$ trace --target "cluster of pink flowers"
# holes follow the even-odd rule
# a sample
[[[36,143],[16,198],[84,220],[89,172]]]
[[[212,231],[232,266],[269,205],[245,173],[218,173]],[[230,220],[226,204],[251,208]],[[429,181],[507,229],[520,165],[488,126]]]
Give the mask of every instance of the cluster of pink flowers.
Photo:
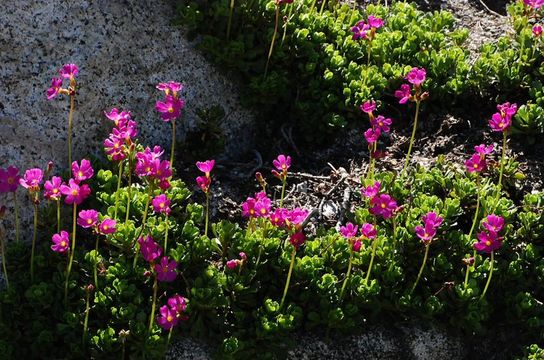
[[[469,173],[475,173],[473,172],[479,173],[485,170],[487,167],[486,155],[491,154],[494,150],[494,145],[492,144],[487,146],[484,144],[480,144],[482,145],[475,146],[475,152],[469,159],[465,161],[465,167]]]
[[[429,244],[433,240],[436,234],[437,230],[443,222],[443,218],[434,212],[428,212],[427,214],[422,216],[423,226],[419,226],[419,225],[415,227],[415,232],[418,237],[424,242],[422,243]]]
[[[389,219],[398,213],[402,209],[397,204],[396,200],[387,194],[380,194],[381,186],[380,182],[376,181],[374,184],[369,186],[362,189],[362,195],[365,197],[370,199],[370,213],[376,216],[381,216],[385,219]]]
[[[479,241],[473,245],[476,250],[482,252],[486,253],[490,253],[500,248],[502,243],[503,237],[499,237],[499,233],[502,229],[504,225],[504,218],[493,214],[489,214],[482,222],[484,230],[479,233],[478,236]]]
[[[144,177],[151,181],[157,180],[160,188],[164,191],[170,188],[170,179],[172,175],[172,171],[170,161],[166,160],[161,160],[160,158],[164,152],[160,146],[155,146],[152,151],[149,147],[146,147],[144,151],[136,153],[136,160],[135,173],[140,177]]]
[[[27,189],[31,194],[37,194],[40,190],[40,186],[43,181],[43,171],[39,168],[31,168],[33,169],[26,170],[24,176],[21,178],[19,178],[19,184],[23,187]]]
[[[73,64],[65,64],[59,71],[60,77],[52,79],[51,86],[46,90],[47,99],[51,100],[60,94],[71,95],[75,92],[75,78],[78,73],[78,69],[77,65]],[[70,87],[68,89],[62,88],[63,84],[63,79],[69,79],[70,83]]]
[[[237,268],[238,267],[242,268],[247,261],[247,256],[244,252],[240,252],[239,255],[239,259],[231,259],[226,262],[226,267],[231,270],[233,270]]]
[[[159,281],[170,282],[174,281],[177,276],[177,262],[174,260],[170,260],[167,256],[163,256],[158,263],[154,261],[162,255],[162,249],[148,234],[147,236],[138,238],[138,242],[140,246],[140,251],[144,259],[151,264]]]
[[[115,233],[117,224],[116,221],[107,217],[103,218],[100,222],[99,217],[99,213],[95,210],[84,210],[80,211],[78,216],[77,223],[80,226],[84,228],[92,228],[94,232],[98,234],[105,235]]]
[[[492,131],[499,132],[503,132],[508,131],[511,125],[512,121],[512,117],[516,114],[518,109],[517,104],[511,104],[508,102],[501,104],[497,105],[498,112],[493,114],[491,119],[489,121],[489,125]]]
[[[371,126],[364,134],[365,138],[369,144],[369,148],[372,154],[376,151],[374,149],[378,140],[382,133],[389,133],[392,120],[381,115],[375,116],[374,112],[376,109],[376,101],[367,101],[360,106],[360,110],[368,114]]]
[[[133,140],[138,134],[137,126],[136,122],[132,120],[130,111],[120,111],[116,108],[114,108],[109,112],[105,112],[105,116],[114,123],[115,126],[103,144],[107,155],[109,155],[113,161],[120,161],[125,159],[134,150],[134,144]]]
[[[202,191],[206,194],[208,193],[210,188],[211,182],[211,172],[215,165],[215,160],[207,160],[202,162],[197,162],[196,165],[199,170],[204,173],[204,176],[200,176],[196,178],[197,184]]]
[[[161,115],[162,120],[166,122],[173,121],[180,117],[182,109],[184,108],[185,104],[184,100],[179,98],[179,94],[183,89],[183,84],[176,82],[171,81],[164,83],[160,83],[155,87],[159,90],[164,92],[166,97],[163,101],[156,101],[156,109]]]
[[[183,321],[187,319],[187,316],[183,314],[186,312],[187,306],[187,299],[177,294],[175,294],[167,300],[167,305],[163,305],[159,310],[159,314],[156,319],[158,324],[165,330],[170,330],[179,323],[179,319]]]
[[[59,184],[58,189],[65,198],[64,202],[69,205],[73,204],[80,205],[91,193],[91,189],[87,184],[83,184],[82,182],[90,179],[94,175],[94,171],[89,160],[85,159],[82,159],[79,165],[76,160],[72,164],[72,178],[68,180],[68,185],[64,184]],[[51,192],[55,192],[56,186],[55,184],[58,184],[58,179],[52,180],[51,183]]]
[[[253,218],[268,217],[271,209],[272,203],[271,199],[269,199],[267,194],[263,191],[262,191],[255,194],[255,197],[248,197],[242,205],[243,216],[246,217]],[[278,216],[280,214],[275,214]]]
[[[0,168],[0,193],[16,192],[19,182],[20,177],[18,168],[14,166],[10,166],[6,169]]]
[[[384,21],[380,18],[375,17],[371,15],[368,18],[368,22],[363,21],[365,20],[360,20],[356,25],[351,28],[351,32],[353,33],[352,38],[354,40],[364,39],[373,40],[377,29],[381,28],[384,24]]]
[[[376,238],[377,232],[374,226],[370,223],[366,223],[361,226],[361,237],[357,237],[358,227],[352,223],[348,223],[344,226],[340,227],[340,234],[350,242],[351,247],[354,252],[360,252],[362,245],[362,240],[367,239],[372,240]]]
[[[277,178],[283,181],[287,178],[288,171],[291,166],[291,158],[292,157],[281,154],[274,160],[273,161],[273,165],[276,169],[277,170],[272,170],[272,174]]]
[[[523,0],[525,5],[526,5],[536,10],[544,6],[544,0]]]
[[[422,92],[421,88],[421,84],[426,80],[426,70],[423,68],[419,68],[415,67],[406,75],[405,79],[411,84],[412,84],[413,88],[408,84],[402,84],[399,90],[395,90],[395,95],[399,100],[399,104],[404,104],[408,102],[408,101],[417,102],[424,100],[428,97],[428,92]],[[412,89],[414,91],[412,94]]]

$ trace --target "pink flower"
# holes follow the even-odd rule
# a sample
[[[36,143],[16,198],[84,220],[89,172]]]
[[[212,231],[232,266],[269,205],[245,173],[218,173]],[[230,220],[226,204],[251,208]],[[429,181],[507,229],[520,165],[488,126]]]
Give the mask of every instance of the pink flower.
[[[126,157],[124,142],[124,139],[111,134],[104,142],[105,151],[107,155],[111,156],[113,161],[120,161],[125,159]]]
[[[43,171],[37,167],[32,169],[26,170],[24,177],[19,179],[19,184],[25,188],[27,188],[31,192],[36,192],[40,190],[40,185],[43,179]]]
[[[494,146],[495,145],[491,144],[487,146],[485,144],[481,144],[474,147],[475,151],[481,156],[479,157],[485,157],[485,155],[487,155],[491,154],[494,150]]]
[[[62,86],[63,80],[60,78],[52,78],[51,85],[51,87],[47,89],[46,93],[48,101],[49,100],[51,100],[57,96],[60,92]]]
[[[104,112],[105,116],[110,120],[114,122],[115,126],[119,126],[120,123],[125,123],[129,120],[131,120],[131,115],[130,111],[120,111],[116,108],[112,108],[109,112]]]
[[[290,242],[292,246],[294,246],[296,250],[298,250],[300,246],[304,244],[306,238],[305,237],[304,233],[300,231],[301,232],[296,232],[291,235],[289,239],[289,243]]]
[[[371,125],[377,130],[384,131],[382,132],[388,133],[390,130],[390,125],[392,124],[392,120],[381,115],[378,115],[377,117],[371,120]]]
[[[362,245],[362,241],[358,239],[357,241],[356,239],[352,246],[352,250],[355,252],[360,252]]]
[[[68,251],[70,247],[69,238],[69,234],[65,231],[61,231],[60,234],[55,234],[52,236],[52,240],[53,244],[51,247],[52,250],[59,253],[63,254],[67,252]]]
[[[285,225],[286,215],[286,209],[280,208],[278,209],[277,209],[273,212],[269,214],[269,219],[272,224],[273,225],[277,227],[281,227]],[[249,214],[247,210],[243,208],[244,216],[249,217]],[[245,214],[247,213],[248,215]]]
[[[138,244],[140,244],[140,251],[144,260],[148,262],[152,262],[162,254],[162,250],[160,246],[151,238],[148,234],[145,238],[142,235],[138,240]]]
[[[416,226],[415,228],[415,232],[418,237],[425,243],[427,243],[431,242],[436,234],[436,228],[430,224],[425,224],[425,226],[424,227],[420,226]]]
[[[476,153],[471,156],[471,158],[465,161],[465,166],[468,172],[471,173],[478,172],[478,173],[486,169],[486,163],[485,158],[483,158],[478,154]]]
[[[157,157],[155,152],[152,152],[148,146],[143,152],[136,153],[136,160],[137,160],[135,168],[135,172],[138,176],[143,177],[152,177],[156,176],[158,169],[160,165],[160,159]]]
[[[478,251],[486,253],[490,253],[500,248],[501,246],[501,240],[496,233],[492,232],[487,232],[483,231],[478,234],[479,241],[472,246]]]
[[[201,190],[205,193],[208,193],[210,185],[211,185],[211,179],[208,177],[204,176],[200,176],[196,178],[196,180],[197,184]]]
[[[280,154],[272,163],[277,170],[283,172],[281,173],[286,174],[291,165],[291,157],[286,155]]]
[[[508,102],[496,106],[499,112],[492,115],[492,117],[489,121],[489,124],[492,130],[492,131],[501,132],[508,130],[511,126],[512,118],[517,112],[517,104],[511,104]]]
[[[384,25],[384,21],[380,18],[375,17],[371,15],[369,16],[368,17],[368,25],[373,28],[377,29],[382,27]]]
[[[78,225],[84,228],[89,228],[94,227],[97,225],[98,219],[98,212],[95,210],[83,210],[79,212],[79,215],[77,221]]]
[[[415,67],[411,69],[411,71],[406,75],[405,79],[412,84],[417,87],[421,85],[424,82],[426,78],[426,70],[423,68],[419,68]]]
[[[245,252],[241,252],[240,251],[239,256],[242,261],[242,262],[246,262],[247,260],[247,256]]]
[[[257,217],[267,217],[270,211],[272,202],[271,201],[268,197],[264,197],[256,200],[254,207],[255,213]]]
[[[538,9],[544,5],[544,0],[524,0],[524,4],[525,4],[536,10],[537,9]]]
[[[108,218],[104,218],[106,219],[103,219],[98,227],[98,230],[99,234],[104,235],[111,234],[116,232],[116,221],[112,219]]]
[[[167,300],[167,303],[170,308],[171,309],[177,313],[178,317],[182,313],[186,311],[187,305],[187,299],[177,294],[175,294]]]
[[[59,70],[59,74],[64,78],[68,79],[72,79],[76,76],[78,75],[78,68],[76,64],[66,64]]]
[[[422,216],[422,221],[423,221],[425,225],[429,225],[435,228],[437,228],[442,224],[443,220],[443,218],[438,215],[434,212],[428,212],[427,214]]]
[[[367,101],[360,106],[360,110],[368,114],[370,114],[374,111],[376,110],[376,102],[374,101]]]
[[[341,226],[340,229],[340,234],[344,237],[348,239],[355,237],[357,235],[358,227],[352,223],[348,223],[344,226]]]
[[[177,96],[177,93],[183,90],[183,86],[180,82],[168,81],[170,82],[163,83],[159,83],[156,87],[159,91],[164,91],[167,96],[170,95]]]
[[[89,160],[85,159],[82,159],[79,165],[76,160],[73,162],[71,167],[74,180],[79,183],[79,182],[87,180],[93,177],[94,171]]]
[[[368,145],[372,145],[377,142],[381,134],[381,132],[379,128],[373,129],[375,128],[369,128],[366,132],[365,130],[364,136],[367,141],[370,144]]]
[[[411,89],[409,85],[407,84],[402,84],[400,88],[400,89],[395,91],[395,97],[399,99],[399,104],[404,104],[410,100],[411,94]]]
[[[53,175],[52,179],[45,182],[44,187],[45,191],[44,192],[44,197],[49,200],[53,200],[55,201],[60,200],[62,194],[61,193],[60,188],[63,183],[61,178]]]
[[[541,25],[537,24],[533,26],[532,31],[534,36],[536,37],[540,37],[542,35],[543,29]]]
[[[169,330],[171,329],[178,324],[178,315],[176,311],[165,305],[164,305],[160,308],[159,312],[160,316],[157,316],[157,323],[165,330]]]
[[[169,121],[174,120],[181,115],[181,111],[184,107],[184,100],[171,96],[167,96],[165,102],[157,101],[156,104],[156,108],[161,114],[161,118],[165,121]]]
[[[376,196],[379,193],[381,186],[380,182],[376,181],[375,180],[374,184],[367,187],[364,187],[361,191],[363,196],[367,197],[368,198],[372,198]]]
[[[370,203],[372,206],[370,210],[371,213],[376,216],[381,216],[385,219],[391,218],[396,212],[398,207],[396,201],[390,196],[386,194],[382,194],[376,196],[372,198]]]
[[[171,202],[167,197],[165,194],[161,194],[152,199],[152,204],[155,212],[158,213],[162,213],[168,216],[169,215],[171,210],[170,207]]]
[[[134,120],[128,120],[121,118],[118,123],[118,127],[112,129],[112,134],[117,137],[123,139],[127,144],[131,143],[133,138],[134,138],[138,135],[137,124]]]
[[[237,259],[231,259],[226,262],[226,265],[228,269],[233,270],[237,268],[239,263],[239,260]]]
[[[308,217],[309,213],[307,210],[299,208],[295,208],[291,210],[286,212],[286,223],[294,225],[299,225],[303,223],[306,219]]]
[[[177,276],[176,268],[178,263],[174,260],[169,260],[166,256],[161,258],[160,263],[155,264],[154,267],[157,277],[158,281],[170,282],[174,281]]]
[[[353,40],[366,39],[367,37],[367,31],[370,30],[370,26],[365,23],[364,20],[360,20],[356,25],[351,28],[352,34],[353,32],[352,38]]]
[[[61,185],[60,188],[61,193],[66,196],[65,203],[69,205],[74,204],[74,203],[78,205],[80,204],[90,195],[91,191],[90,187],[86,183],[80,186],[74,179],[70,179],[68,185],[64,184]]]
[[[500,216],[498,216],[494,214],[489,214],[482,222],[482,224],[485,229],[496,234],[501,231],[504,225],[504,218]]]
[[[368,223],[366,223],[361,226],[361,233],[364,238],[369,239],[375,239],[377,232],[375,228],[372,224]]]
[[[6,169],[0,169],[0,193],[11,192],[15,192],[20,182],[19,169],[13,166],[11,166]]]
[[[215,164],[215,160],[207,160],[203,162],[197,162],[196,165],[199,170],[204,173],[206,177],[210,177],[210,174],[213,169]]]

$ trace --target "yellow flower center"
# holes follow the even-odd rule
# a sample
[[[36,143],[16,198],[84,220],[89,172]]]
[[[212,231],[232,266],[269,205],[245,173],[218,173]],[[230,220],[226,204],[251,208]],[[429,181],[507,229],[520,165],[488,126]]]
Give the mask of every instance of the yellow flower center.
[[[78,190],[74,190],[76,189],[72,190],[71,194],[74,196],[77,196],[78,194]]]
[[[172,107],[168,108],[168,112],[171,113],[175,112],[174,111],[174,109],[175,108]]]
[[[281,164],[283,165],[281,166],[284,171],[286,169],[286,165],[285,164]]]
[[[262,208],[261,211],[262,214],[266,214],[266,209],[264,208]]]
[[[386,208],[386,204],[384,203],[382,203],[381,206],[381,208]]]
[[[250,209],[249,212],[249,213],[253,215],[255,212],[255,210],[254,209]]]
[[[79,171],[78,174],[79,177],[83,177],[84,175],[82,171]]]
[[[92,224],[93,220],[92,222],[92,219],[88,219],[87,222],[87,224]]]
[[[383,126],[383,122],[379,122],[379,126]]]
[[[59,190],[55,188],[55,190],[54,188],[52,192],[55,194],[56,194],[60,191]]]
[[[501,121],[498,125],[499,128],[503,128],[505,124],[503,124],[505,123]]]
[[[103,225],[103,229],[106,230],[110,229],[109,228],[108,225]]]
[[[164,208],[165,207],[165,203],[160,203],[159,206],[160,208]]]
[[[60,245],[63,247],[65,247],[67,245],[66,241],[61,241]]]
[[[167,321],[170,322],[174,321],[173,320],[173,317],[170,315],[167,316]]]
[[[12,184],[14,183],[14,179],[13,177],[9,177],[7,180],[7,183],[11,185]]]
[[[478,168],[478,164],[476,162],[473,166],[473,168],[476,168],[474,169]]]
[[[168,270],[168,268],[167,267],[163,267],[163,271],[165,274]]]
[[[119,148],[119,144],[117,143],[115,143],[113,147],[116,149]]]
[[[490,246],[491,245],[491,241],[488,240],[485,242],[486,246]]]
[[[150,167],[146,167],[146,172],[150,172],[151,170],[151,168]]]

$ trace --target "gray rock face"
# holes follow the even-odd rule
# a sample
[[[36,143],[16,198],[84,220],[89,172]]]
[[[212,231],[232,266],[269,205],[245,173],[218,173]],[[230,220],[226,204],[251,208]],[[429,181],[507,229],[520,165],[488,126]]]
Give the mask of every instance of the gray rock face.
[[[173,1],[164,0],[148,1],[126,0],[35,0],[31,1],[2,1],[0,44],[0,167],[15,165],[22,169],[45,166],[48,161],[53,161],[65,170],[67,166],[67,131],[69,99],[61,96],[51,101],[46,100],[45,93],[53,76],[58,76],[58,70],[64,63],[76,63],[80,70],[78,77],[79,91],[74,119],[74,160],[93,153],[103,154],[101,143],[113,125],[102,115],[104,111],[115,107],[130,110],[139,126],[141,142],[150,146],[159,144],[168,149],[171,137],[171,126],[161,120],[153,105],[163,96],[155,87],[158,82],[171,80],[181,82],[186,86],[182,96],[186,99],[186,108],[182,120],[178,120],[179,140],[183,140],[189,130],[196,126],[196,110],[218,105],[222,107],[226,115],[221,124],[225,137],[227,154],[234,155],[250,146],[252,114],[240,109],[236,88],[216,72],[182,35],[181,29],[171,25],[175,13]],[[22,212],[25,228],[30,217],[30,204],[28,212]],[[0,204],[12,202],[6,198],[0,197]],[[13,228],[8,222],[6,229]]]

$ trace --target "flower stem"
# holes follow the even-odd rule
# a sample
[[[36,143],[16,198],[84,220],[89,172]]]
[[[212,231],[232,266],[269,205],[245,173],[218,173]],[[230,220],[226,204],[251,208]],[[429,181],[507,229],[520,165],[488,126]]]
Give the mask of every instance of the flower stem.
[[[286,178],[284,177],[282,181],[282,187],[280,201],[280,209],[283,205],[283,202],[285,193],[286,183]]]
[[[475,228],[476,222],[477,224],[480,203],[481,197],[481,190],[479,186],[480,184],[480,177],[478,176],[476,181],[477,187],[477,203],[472,225],[468,236],[469,240],[472,238],[472,235]],[[474,263],[472,265],[468,264],[467,265],[464,284],[464,289],[466,289],[468,285],[469,276],[470,270],[471,267],[475,267],[476,251],[475,249],[473,252]]]
[[[325,4],[327,0],[322,0],[321,6],[320,8],[319,15],[323,15],[322,14],[324,10]]]
[[[37,235],[38,215],[38,206],[35,202],[34,205],[34,225],[33,238],[32,242],[30,266],[31,278],[31,282],[34,282],[34,260],[35,246]]]
[[[86,301],[85,317],[84,320],[83,331],[82,342],[84,348],[87,340],[88,328],[88,321],[90,309],[90,295],[91,291],[87,290]]]
[[[205,219],[205,227],[204,234],[206,237],[208,233],[209,215],[209,201],[210,195],[209,197],[209,192],[210,191],[206,192],[206,200]]]
[[[414,291],[420,279],[427,261],[428,257],[429,250],[430,246],[430,244],[429,242],[426,246],[426,248],[423,261],[418,274],[415,282],[411,289],[410,294],[411,295]]]
[[[374,239],[373,242],[371,259],[369,265],[365,279],[364,284],[366,286],[370,277],[371,272],[375,256],[376,249],[377,245],[377,239]]]
[[[139,237],[143,234],[146,224],[148,211],[152,193],[153,190],[151,182],[148,186],[147,198],[143,216],[141,228],[134,240],[136,243],[135,245],[136,249],[134,258],[133,263],[133,268],[135,268],[137,263],[139,253],[138,248],[138,243],[137,241]]]
[[[65,285],[65,295],[64,299],[65,301],[65,305],[67,304],[68,296],[68,287],[71,270],[75,251],[76,241],[76,224],[77,204],[73,202],[73,217],[72,238],[72,242],[70,252],[70,256],[68,264]]]
[[[480,295],[480,299],[481,301],[484,297],[487,291],[493,274],[494,262],[494,253],[492,250],[491,254],[490,263],[490,271],[489,276],[486,283],[484,290],[481,296]]]
[[[60,199],[58,200],[56,200],[56,204],[57,224],[57,233],[60,233],[61,212]]]
[[[156,302],[158,287],[157,279],[157,275],[155,273],[155,278],[153,286],[153,295],[152,306],[149,324],[148,330],[148,334],[151,333],[151,332],[153,325],[155,313]]]
[[[226,39],[229,40],[230,36],[232,21],[233,14],[234,8],[235,0],[231,0],[230,3],[230,8],[228,22],[227,28]]]
[[[279,20],[279,7],[277,4],[275,7],[275,25],[273,34],[269,49],[268,56],[265,68],[264,77],[266,79],[268,72],[269,63],[273,52],[275,41],[277,35]]]
[[[131,183],[132,179],[131,166],[130,157],[127,162],[128,170],[128,177],[127,196],[127,201],[126,210],[125,223],[127,223],[129,219],[131,200]]]
[[[94,280],[95,288],[98,289],[97,271],[98,263],[96,264],[94,264],[93,269]],[[98,260],[99,253],[98,255],[99,237],[97,233],[95,244],[95,254]]]
[[[174,120],[171,121],[172,125],[172,141],[170,159],[170,165],[173,170],[174,160],[175,151],[176,135],[176,121]],[[234,2],[234,0],[231,1]]]
[[[121,182],[123,170],[123,161],[120,161],[119,164],[119,170],[118,177],[117,188],[115,198],[115,202],[114,219],[118,220],[117,219],[118,207],[120,188],[121,188]]]
[[[290,18],[291,18],[293,10],[294,4],[287,5],[289,6],[289,10],[286,22],[285,21],[283,35],[281,41],[281,45],[282,45],[285,39],[287,31],[287,26]]]
[[[173,330],[173,327],[171,327],[169,331],[169,332],[167,339],[166,350],[167,352],[170,343]]]
[[[280,309],[282,308],[286,297],[290,282],[292,273],[294,266],[296,253],[296,249],[297,248],[293,247],[293,253],[292,251],[291,261],[288,273],[288,275],[286,283],[283,294],[282,299],[280,303]]]
[[[70,107],[68,123],[68,160],[69,162],[68,171],[70,171],[72,162],[72,141],[73,117],[75,105],[75,95],[70,95]]]
[[[406,158],[404,167],[401,174],[401,178],[404,175],[408,167],[410,161],[410,157],[415,137],[416,130],[417,128],[417,124],[419,115],[420,101],[416,101],[416,108],[415,112],[414,123],[412,133]]]
[[[167,251],[168,237],[169,227],[169,223],[168,216],[166,216],[164,221],[165,225],[165,230],[164,247],[164,253],[165,255]]]
[[[13,192],[13,197],[15,213],[15,222],[16,228],[15,226],[16,236],[16,241],[19,242],[20,240],[20,222],[19,209],[18,204],[16,191]]]
[[[353,257],[353,253],[354,255],[353,249],[350,249],[350,256],[348,265],[348,269],[346,275],[346,277],[343,283],[340,294],[340,301],[342,301],[343,296],[345,288],[350,277],[351,273]]]
[[[507,136],[506,131],[503,131],[503,140],[502,151],[500,168],[498,184],[497,183],[496,201],[497,205],[500,198],[502,183],[502,179],[504,170],[506,153],[507,141]]]
[[[6,260],[5,251],[5,246],[3,233],[0,230],[0,244],[1,256],[2,264],[6,285],[6,289],[9,290],[9,281],[8,277]]]

